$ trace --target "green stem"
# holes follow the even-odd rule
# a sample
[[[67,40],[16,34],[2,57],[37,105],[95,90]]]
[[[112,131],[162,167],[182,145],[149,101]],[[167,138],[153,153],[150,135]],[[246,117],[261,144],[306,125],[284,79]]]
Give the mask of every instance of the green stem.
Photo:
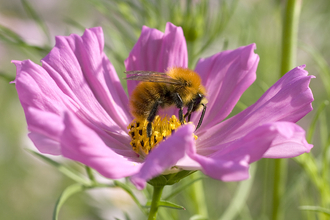
[[[203,216],[204,218],[208,218],[208,213],[207,206],[205,198],[203,183],[203,180],[201,180],[192,185],[193,194],[194,202],[196,210],[196,214]],[[196,172],[194,176],[201,179],[203,174],[200,172]]]
[[[85,166],[86,171],[88,175],[88,176],[92,183],[96,185],[97,183],[97,182],[92,172],[92,170],[89,166]]]
[[[283,209],[281,209],[281,201],[283,197],[285,190],[285,186],[287,174],[287,160],[283,159],[275,159],[274,180],[273,199],[272,216],[272,220],[278,220],[283,219]]]
[[[300,13],[302,0],[287,0],[283,23],[282,38],[281,70],[280,75],[282,76],[291,69],[295,66],[297,49],[297,40],[299,20]],[[287,161],[283,159],[275,159],[274,182],[273,199],[272,216],[272,220],[282,219],[283,215],[283,209],[280,208],[282,198],[285,190],[286,177],[287,173]]]
[[[154,186],[153,196],[150,210],[148,220],[156,220],[158,208],[159,208],[159,204],[158,204],[160,200],[164,186]]]
[[[297,39],[300,13],[302,0],[287,0],[286,10],[285,13],[283,22],[282,37],[282,43],[281,66],[281,76],[282,76],[287,72],[293,68],[295,66],[297,49]]]

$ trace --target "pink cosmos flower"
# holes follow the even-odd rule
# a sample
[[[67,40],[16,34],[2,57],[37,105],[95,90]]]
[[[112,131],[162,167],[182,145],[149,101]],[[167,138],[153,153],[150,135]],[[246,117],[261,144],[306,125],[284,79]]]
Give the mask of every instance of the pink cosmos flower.
[[[228,116],[243,93],[255,80],[259,56],[254,53],[255,45],[253,44],[233,50],[221,52],[205,59],[200,59],[195,68],[207,90],[208,106],[202,126],[195,134],[199,137],[195,142],[193,136],[194,126],[190,124],[182,126],[165,141],[161,142],[144,160],[131,147],[127,127],[133,118],[129,111],[128,98],[119,80],[114,68],[103,52],[104,42],[102,28],[92,28],[86,30],[83,36],[72,35],[68,37],[56,36],[56,45],[46,57],[41,60],[42,67],[28,60],[22,61],[13,61],[17,68],[17,76],[15,82],[19,97],[25,113],[29,131],[29,137],[41,153],[60,155],[90,166],[106,177],[114,179],[130,176],[132,181],[139,189],[143,188],[148,180],[170,170],[200,170],[210,177],[224,181],[239,181],[249,177],[249,164],[262,158],[285,158],[297,156],[310,150],[313,146],[306,142],[304,130],[295,123],[312,110],[311,103],[313,99],[309,84],[311,78],[302,66],[293,69],[272,86],[257,102],[232,118],[223,120]],[[167,23],[165,33],[143,26],[141,36],[125,62],[126,70],[145,70],[163,72],[171,67],[187,67],[188,60],[186,42],[181,28]],[[138,82],[128,81],[128,93],[131,94]],[[200,113],[193,113],[192,120],[196,126]],[[175,107],[166,114],[177,114]]]

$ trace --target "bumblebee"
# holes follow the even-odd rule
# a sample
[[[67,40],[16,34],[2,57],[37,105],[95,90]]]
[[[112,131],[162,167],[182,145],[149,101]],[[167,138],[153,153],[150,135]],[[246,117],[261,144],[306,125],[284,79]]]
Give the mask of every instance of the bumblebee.
[[[149,71],[126,71],[127,76],[125,80],[132,80],[141,81],[134,90],[130,98],[130,102],[131,114],[138,120],[148,120],[147,129],[147,134],[150,139],[152,132],[152,123],[160,108],[164,108],[172,106],[176,106],[179,110],[178,116],[181,124],[184,124],[185,117],[189,121],[193,112],[202,110],[202,111],[196,130],[201,126],[207,105],[206,90],[202,84],[201,79],[197,73],[187,68],[175,67],[170,69],[165,73]],[[183,108],[187,106],[187,112],[183,115]]]

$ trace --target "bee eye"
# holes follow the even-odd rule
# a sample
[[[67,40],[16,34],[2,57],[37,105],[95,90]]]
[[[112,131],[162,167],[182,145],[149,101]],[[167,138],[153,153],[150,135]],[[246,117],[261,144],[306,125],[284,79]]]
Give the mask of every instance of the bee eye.
[[[203,96],[202,94],[198,93],[196,98],[194,100],[194,104],[195,106],[200,104],[201,100],[202,100]]]

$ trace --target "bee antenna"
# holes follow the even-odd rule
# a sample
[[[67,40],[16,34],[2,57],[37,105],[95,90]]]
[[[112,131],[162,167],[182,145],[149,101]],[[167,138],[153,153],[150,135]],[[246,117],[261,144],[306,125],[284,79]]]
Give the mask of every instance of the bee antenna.
[[[206,111],[207,106],[203,104],[202,103],[203,107],[203,110],[200,118],[197,126],[195,132],[201,125]]]

